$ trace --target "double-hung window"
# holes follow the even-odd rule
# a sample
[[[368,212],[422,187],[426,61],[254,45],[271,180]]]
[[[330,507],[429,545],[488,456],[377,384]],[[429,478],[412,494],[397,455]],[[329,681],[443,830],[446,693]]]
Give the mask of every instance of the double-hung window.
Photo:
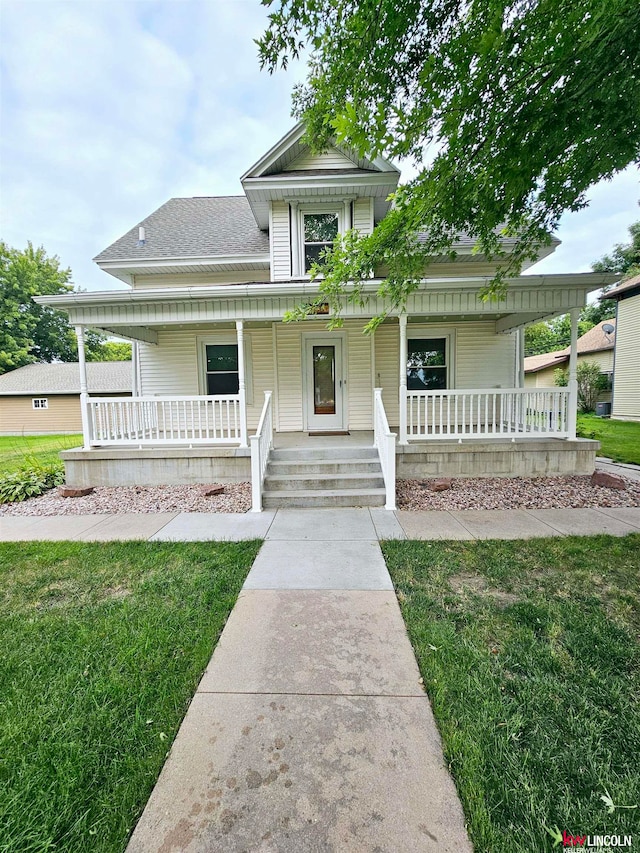
[[[411,391],[425,391],[446,389],[448,368],[447,361],[447,337],[439,338],[410,338],[407,342],[408,355],[407,364],[407,389]]]
[[[337,212],[311,212],[303,214],[304,269],[305,274],[309,272],[314,263],[318,263],[322,260],[321,255],[327,249],[331,249],[334,241],[339,233],[339,216]]]
[[[205,349],[206,363],[205,367],[206,379],[206,395],[233,395],[239,393],[238,345],[229,343],[227,344],[206,344]]]

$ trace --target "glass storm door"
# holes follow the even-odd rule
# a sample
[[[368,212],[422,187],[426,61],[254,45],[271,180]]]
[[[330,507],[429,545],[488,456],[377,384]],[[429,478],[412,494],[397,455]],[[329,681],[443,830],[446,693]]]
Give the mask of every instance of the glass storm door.
[[[306,339],[306,401],[307,429],[311,431],[344,430],[344,383],[342,367],[342,339],[337,337]]]

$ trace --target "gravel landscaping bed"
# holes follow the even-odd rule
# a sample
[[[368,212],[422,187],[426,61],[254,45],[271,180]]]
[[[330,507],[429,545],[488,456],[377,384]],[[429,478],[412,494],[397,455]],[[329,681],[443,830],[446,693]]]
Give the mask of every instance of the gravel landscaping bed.
[[[125,513],[194,512],[219,512],[244,513],[251,509],[251,483],[225,484],[223,494],[206,497],[203,493],[206,487],[199,485],[164,486],[148,487],[135,486],[123,487],[98,487],[90,495],[72,498],[62,498],[56,488],[39,497],[28,499],[21,503],[0,505],[0,516],[46,516]]]
[[[431,510],[607,507],[640,506],[640,483],[628,480],[626,491],[592,486],[588,476],[540,478],[469,478],[453,479],[449,490],[435,492],[425,487],[429,480],[399,480],[397,486],[398,510]],[[89,496],[63,499],[55,489],[42,496],[29,499],[21,503],[0,505],[0,516],[44,516],[125,513],[190,512],[221,512],[244,513],[251,509],[251,484],[246,482],[224,485],[224,494],[204,496],[205,487],[201,485],[142,487],[99,487]]]
[[[623,490],[592,486],[589,476],[568,476],[564,477],[452,479],[451,489],[436,492],[422,486],[429,480],[399,480],[397,486],[397,507],[404,510],[524,509],[640,506],[640,483],[626,479],[627,489]]]

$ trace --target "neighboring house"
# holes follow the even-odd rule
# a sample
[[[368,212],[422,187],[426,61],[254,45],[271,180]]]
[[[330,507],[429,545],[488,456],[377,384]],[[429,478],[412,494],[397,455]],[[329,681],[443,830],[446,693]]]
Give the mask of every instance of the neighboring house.
[[[31,364],[0,375],[0,435],[27,435],[77,433],[82,431],[79,364],[73,363],[43,363]],[[102,397],[130,395],[132,384],[132,362],[91,362],[86,365],[89,393]]]
[[[283,323],[284,311],[318,298],[318,283],[310,280],[309,269],[324,248],[351,227],[367,235],[386,214],[401,174],[386,159],[362,157],[337,145],[316,155],[303,143],[303,126],[298,124],[241,177],[242,196],[173,198],[95,257],[101,269],[125,283],[127,290],[38,297],[36,301],[65,310],[78,333],[81,354],[84,327],[93,327],[134,341],[137,382],[133,402],[112,403],[86,399],[85,451],[65,453],[68,481],[98,484],[253,480],[255,509],[260,508],[265,470],[273,505],[298,482],[289,469],[268,464],[272,427],[277,445],[287,438],[291,455],[303,460],[318,432],[336,453],[329,452],[332,476],[309,484],[310,473],[298,468],[300,481],[315,493],[329,482],[333,503],[378,503],[381,494],[335,483],[341,435],[349,431],[352,442],[376,446],[386,490],[386,506],[392,505],[396,463],[399,476],[555,474],[592,470],[595,444],[575,439],[576,395],[569,389],[523,389],[523,331],[526,324],[571,311],[575,322],[588,293],[615,279],[607,274],[524,275],[511,279],[506,293],[495,301],[481,301],[477,292],[492,279],[497,263],[477,253],[469,237],[458,238],[455,257],[434,257],[419,288],[408,299],[404,313],[393,312],[372,336],[363,335],[363,324],[385,306],[376,295],[384,273],[379,270],[363,287],[364,305],[344,303],[342,329],[327,330],[327,305],[301,323]],[[379,475],[365,467],[359,479],[379,483]],[[551,240],[538,257],[551,253],[559,242]],[[504,238],[506,253],[514,241]]]
[[[600,322],[577,340],[577,363],[584,361],[598,364],[601,373],[606,375],[611,388],[614,365],[615,330],[616,324],[615,319],[609,319]],[[555,371],[559,368],[568,369],[570,347],[558,351],[526,357],[524,361],[525,379],[525,387],[530,388],[555,386]],[[603,390],[598,397],[598,401],[611,402],[611,390]]]
[[[621,420],[640,421],[640,274],[626,281],[621,283],[606,294],[605,298],[616,300],[617,306],[616,317],[617,325],[614,370],[612,417]]]

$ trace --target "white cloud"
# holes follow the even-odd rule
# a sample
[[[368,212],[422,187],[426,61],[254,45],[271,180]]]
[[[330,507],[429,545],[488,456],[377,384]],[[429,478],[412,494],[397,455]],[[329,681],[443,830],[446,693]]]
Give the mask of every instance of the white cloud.
[[[255,0],[91,0],[3,0],[3,22],[0,38],[2,82],[2,139],[0,153],[1,237],[19,248],[31,239],[73,269],[75,283],[90,290],[122,286],[92,263],[90,258],[172,196],[240,193],[239,177],[292,126],[290,90],[305,70],[300,65],[272,76],[259,70],[255,39],[265,28],[268,11]],[[629,172],[594,191],[590,209],[564,218],[559,234],[564,246],[539,266],[540,271],[587,270],[591,262],[626,237],[626,226],[638,218],[636,178]]]

